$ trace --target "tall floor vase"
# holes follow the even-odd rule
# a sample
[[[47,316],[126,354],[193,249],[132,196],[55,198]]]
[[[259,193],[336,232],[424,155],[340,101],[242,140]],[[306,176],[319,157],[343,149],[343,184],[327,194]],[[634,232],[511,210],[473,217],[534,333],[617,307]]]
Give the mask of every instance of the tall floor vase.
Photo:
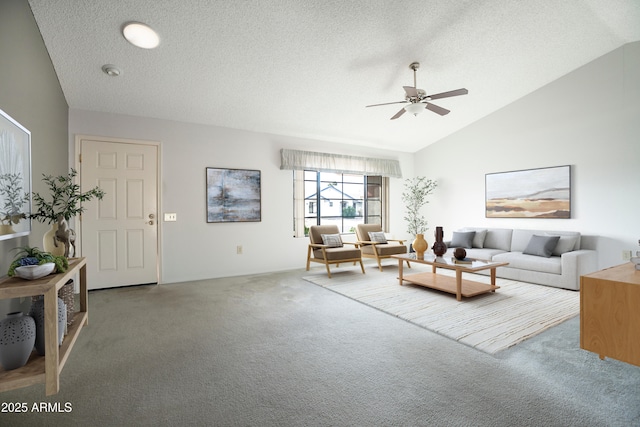
[[[33,350],[36,336],[36,330],[34,318],[25,315],[21,312],[7,313],[7,317],[0,322],[0,363],[5,370],[11,370],[24,366],[27,362]]]
[[[36,334],[35,347],[38,353],[43,356],[45,355],[44,307],[44,300],[42,296],[39,299],[33,302],[29,314],[34,318],[36,327]],[[61,345],[63,340],[66,329],[66,320],[67,316],[66,305],[62,299],[58,298],[58,344]]]

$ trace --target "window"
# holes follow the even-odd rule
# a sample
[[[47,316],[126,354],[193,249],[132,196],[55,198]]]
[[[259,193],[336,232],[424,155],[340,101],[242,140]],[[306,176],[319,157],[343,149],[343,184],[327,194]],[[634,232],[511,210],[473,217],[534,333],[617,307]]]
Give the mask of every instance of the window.
[[[386,179],[380,176],[372,176],[327,172],[305,171],[294,171],[294,194],[296,195],[294,203],[294,235],[298,237],[308,235],[309,227],[313,225],[337,225],[341,233],[355,233],[355,226],[360,223],[376,223],[384,227],[383,220],[384,203],[386,202],[383,197],[386,189]]]

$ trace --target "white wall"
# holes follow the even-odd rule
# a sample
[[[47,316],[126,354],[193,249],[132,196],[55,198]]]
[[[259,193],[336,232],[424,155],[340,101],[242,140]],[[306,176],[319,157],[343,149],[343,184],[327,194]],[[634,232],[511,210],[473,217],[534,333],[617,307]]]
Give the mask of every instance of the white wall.
[[[456,133],[415,154],[415,173],[438,181],[439,186],[426,209],[431,231],[437,225],[444,226],[446,238],[454,230],[463,226],[477,226],[579,231],[586,235],[600,237],[588,240],[598,248],[600,268],[623,263],[621,250],[639,250],[640,224],[640,41],[624,46],[592,62]],[[485,174],[490,173],[562,165],[572,165],[572,219],[494,219],[484,218]]]
[[[280,170],[280,148],[288,148],[396,159],[400,160],[404,176],[412,176],[413,155],[365,148],[208,126],[145,118],[84,111],[71,109],[69,113],[70,146],[73,151],[75,134],[158,141],[161,145],[162,168],[162,208],[158,218],[165,212],[177,212],[177,222],[160,222],[162,241],[161,255],[162,265],[161,280],[167,283],[305,267],[307,238],[292,238],[293,206],[292,172]],[[206,223],[205,167],[217,167],[261,170],[262,192],[262,221],[253,223]],[[391,195],[390,232],[398,236],[404,236],[403,215],[400,198],[403,180],[391,178]],[[243,255],[238,255],[235,248],[239,245],[243,246]]]

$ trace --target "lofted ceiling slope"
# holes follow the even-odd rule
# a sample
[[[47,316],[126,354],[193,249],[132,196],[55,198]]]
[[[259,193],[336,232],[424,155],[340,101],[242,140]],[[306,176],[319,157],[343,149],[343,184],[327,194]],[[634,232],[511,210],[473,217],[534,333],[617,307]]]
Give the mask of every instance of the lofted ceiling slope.
[[[636,0],[525,0],[428,0],[271,0],[139,0],[135,1],[73,0],[28,0],[70,108],[181,121],[410,152],[414,152],[458,130],[625,43],[640,40],[640,3]],[[413,86],[413,75],[408,64],[418,60],[417,86],[430,94],[466,87],[470,94],[432,102],[452,111],[444,117],[427,110],[415,117],[409,114],[390,121],[402,104],[368,108],[364,105],[404,100],[403,86]],[[132,46],[122,37],[121,28],[127,21],[142,21],[160,33],[161,45],[150,51]],[[108,77],[100,68],[105,64],[115,64],[122,72],[119,77]]]

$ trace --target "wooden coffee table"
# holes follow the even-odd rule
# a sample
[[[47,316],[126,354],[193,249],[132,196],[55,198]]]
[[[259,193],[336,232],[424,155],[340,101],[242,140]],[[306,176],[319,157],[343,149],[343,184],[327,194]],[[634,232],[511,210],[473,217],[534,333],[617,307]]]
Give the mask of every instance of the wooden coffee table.
[[[495,262],[478,260],[474,260],[469,264],[455,263],[453,258],[436,257],[433,255],[425,254],[423,259],[418,259],[415,253],[392,255],[391,257],[398,260],[399,276],[399,284],[402,285],[404,281],[414,284],[454,294],[459,302],[462,297],[470,297],[494,291],[500,287],[496,285],[496,268],[508,265],[508,262]],[[414,263],[432,265],[432,272],[421,273],[406,275],[403,274],[403,263],[407,261]],[[474,273],[489,269],[491,279],[490,284],[491,285],[462,279],[462,272]],[[456,278],[435,273],[437,268],[442,268],[456,271]]]

